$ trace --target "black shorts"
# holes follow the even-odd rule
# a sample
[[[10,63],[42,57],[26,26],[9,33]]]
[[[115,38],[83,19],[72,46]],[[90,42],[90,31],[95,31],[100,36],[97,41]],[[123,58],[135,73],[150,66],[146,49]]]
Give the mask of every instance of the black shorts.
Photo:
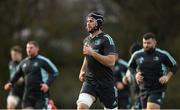
[[[147,107],[147,103],[150,102],[155,103],[161,106],[162,106],[164,100],[165,92],[159,92],[155,93],[147,93],[141,94],[140,99],[141,97],[141,103],[143,108],[146,108]]]
[[[95,97],[97,98],[95,99],[99,98],[99,99],[103,104],[106,108],[112,109],[117,107],[116,93],[115,93],[116,91],[114,87],[114,85],[113,85],[109,87],[103,88],[105,87],[101,87],[97,85],[93,85],[90,83],[86,81],[85,81],[82,86],[80,94],[81,93],[87,93]]]
[[[10,95],[13,95],[19,97],[21,99],[22,99],[24,90],[24,84],[22,85],[15,85],[10,92]]]
[[[118,109],[130,109],[131,104],[130,101],[130,97],[118,97]]]
[[[41,93],[25,93],[24,97],[23,98],[22,104],[22,108],[33,107],[35,109],[47,109],[48,102],[48,98],[43,95],[45,94]]]

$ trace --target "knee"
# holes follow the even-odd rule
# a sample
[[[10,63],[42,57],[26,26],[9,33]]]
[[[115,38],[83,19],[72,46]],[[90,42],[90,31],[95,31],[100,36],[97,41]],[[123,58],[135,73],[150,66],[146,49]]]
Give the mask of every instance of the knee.
[[[147,105],[147,109],[155,109],[160,110],[160,105],[155,103],[148,102]]]
[[[78,110],[85,109],[89,109],[94,101],[95,99],[96,98],[86,93],[81,93],[79,96],[79,97],[76,103],[77,103],[77,108]]]
[[[82,110],[89,109],[89,106],[85,104],[81,103],[77,104],[77,110]]]
[[[12,104],[8,104],[7,107],[8,110],[16,109],[16,105]]]

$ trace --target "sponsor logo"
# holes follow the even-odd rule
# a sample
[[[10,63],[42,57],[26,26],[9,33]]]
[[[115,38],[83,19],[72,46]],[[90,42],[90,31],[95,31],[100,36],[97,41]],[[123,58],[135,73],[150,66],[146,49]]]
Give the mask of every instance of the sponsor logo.
[[[22,67],[25,68],[27,67],[27,64],[25,62]]]
[[[9,67],[9,69],[12,69],[13,68],[11,64]]]
[[[36,62],[32,65],[36,67],[38,66],[38,62]]]
[[[94,43],[94,45],[100,45],[101,40],[99,39],[100,40],[96,40]]]
[[[142,64],[144,60],[144,58],[142,57],[140,58],[139,59],[139,63]]]
[[[159,61],[159,57],[157,56],[156,56],[152,59],[155,61]]]
[[[157,102],[161,103],[161,99],[158,99]]]

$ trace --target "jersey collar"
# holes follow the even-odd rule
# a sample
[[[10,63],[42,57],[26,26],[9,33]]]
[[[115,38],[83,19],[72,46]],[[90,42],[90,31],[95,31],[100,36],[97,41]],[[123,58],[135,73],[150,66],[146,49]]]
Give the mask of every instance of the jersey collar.
[[[90,37],[92,39],[93,39],[98,37],[102,35],[104,35],[104,33],[102,32],[96,35],[96,36],[92,38],[91,34]]]

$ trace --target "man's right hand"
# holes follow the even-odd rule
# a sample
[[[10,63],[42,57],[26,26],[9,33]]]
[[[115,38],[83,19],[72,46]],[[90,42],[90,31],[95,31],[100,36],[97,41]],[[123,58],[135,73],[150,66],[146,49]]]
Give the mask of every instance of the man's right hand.
[[[128,77],[126,76],[124,76],[122,80],[123,84],[127,85],[128,83]]]
[[[116,85],[117,89],[120,90],[124,89],[124,86],[122,82],[117,82]]]
[[[6,90],[10,90],[12,87],[12,83],[8,82],[10,83],[6,83],[4,86],[5,91]]]
[[[135,76],[136,78],[137,84],[138,84],[143,82],[143,78],[145,77],[143,77],[141,72],[137,72]]]
[[[85,73],[86,72],[81,71],[79,75],[79,79],[82,83],[84,81]]]

